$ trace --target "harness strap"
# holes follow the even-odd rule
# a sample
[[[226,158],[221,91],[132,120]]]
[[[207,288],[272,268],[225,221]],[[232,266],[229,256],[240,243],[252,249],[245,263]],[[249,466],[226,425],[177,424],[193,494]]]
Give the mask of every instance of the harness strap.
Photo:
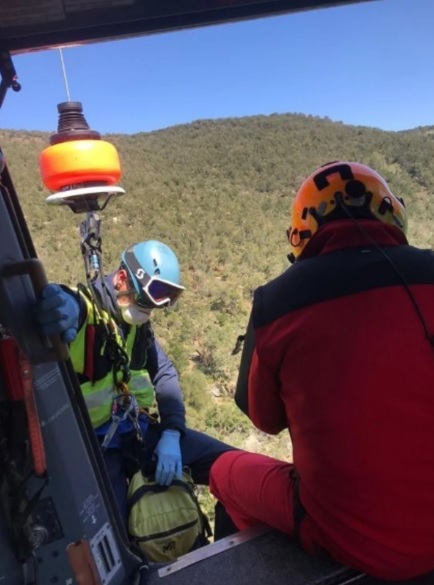
[[[124,389],[119,386],[127,384],[130,379],[131,375],[129,367],[129,358],[126,352],[117,341],[114,329],[109,320],[108,323],[104,320],[101,313],[102,311],[101,304],[93,287],[89,291],[83,284],[79,283],[77,287],[79,291],[89,300],[93,308],[93,315],[94,323],[102,329],[107,347],[107,354],[112,364],[113,378],[114,386],[124,392]],[[89,356],[93,362],[93,348],[96,332],[94,331],[86,335],[86,343],[89,342],[89,347],[86,348],[86,356],[85,373],[91,373],[90,379],[95,382],[94,377],[93,366],[88,363]],[[122,382],[118,382],[117,377],[118,372],[122,372]],[[86,326],[91,329],[95,327]],[[107,313],[109,308],[106,308]]]

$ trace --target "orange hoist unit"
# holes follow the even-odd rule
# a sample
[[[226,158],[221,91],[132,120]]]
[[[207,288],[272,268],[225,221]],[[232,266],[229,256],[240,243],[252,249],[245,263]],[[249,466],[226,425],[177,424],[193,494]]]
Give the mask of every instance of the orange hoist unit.
[[[26,355],[22,352],[14,338],[5,333],[0,339],[0,366],[2,370],[8,400],[12,402],[23,401],[25,407],[27,418],[29,436],[33,459],[34,471],[37,476],[41,476],[45,475],[46,469],[46,457],[34,392],[32,371],[30,362]]]
[[[42,180],[45,186],[54,193],[47,198],[46,203],[54,205],[67,205],[74,213],[91,212],[102,210],[111,198],[125,194],[124,189],[116,185],[121,176],[121,166],[117,150],[112,144],[102,139],[100,134],[90,128],[84,116],[81,102],[68,101],[58,104],[59,119],[57,132],[50,137],[50,146],[42,151],[39,158],[39,166]]]
[[[58,104],[58,131],[50,137],[50,146],[43,150],[39,157],[40,174],[45,187],[54,192],[45,199],[49,205],[67,205],[75,214],[86,213],[86,219],[80,223],[81,248],[86,274],[87,283],[96,303],[100,308],[99,297],[93,293],[92,283],[99,278],[102,283],[102,305],[108,306],[108,295],[104,282],[102,259],[102,240],[100,230],[101,220],[96,212],[103,210],[111,199],[125,194],[125,190],[116,184],[122,176],[120,160],[115,146],[101,138],[100,133],[90,128],[83,113],[82,102],[69,101]]]

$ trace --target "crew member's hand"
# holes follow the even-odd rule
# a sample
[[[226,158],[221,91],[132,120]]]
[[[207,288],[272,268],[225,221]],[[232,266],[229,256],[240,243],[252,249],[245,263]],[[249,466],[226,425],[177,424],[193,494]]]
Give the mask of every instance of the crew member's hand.
[[[44,287],[41,297],[36,303],[35,312],[37,323],[39,324],[41,333],[45,335],[60,335],[62,340],[67,343],[72,342],[75,338],[77,334],[79,315],[79,306],[74,297],[66,292],[57,284],[49,284]]]
[[[175,477],[181,480],[182,476],[182,460],[180,446],[180,431],[167,429],[168,430],[164,430],[155,450],[155,454],[157,458],[157,463],[155,479],[158,484],[167,486],[170,485]]]

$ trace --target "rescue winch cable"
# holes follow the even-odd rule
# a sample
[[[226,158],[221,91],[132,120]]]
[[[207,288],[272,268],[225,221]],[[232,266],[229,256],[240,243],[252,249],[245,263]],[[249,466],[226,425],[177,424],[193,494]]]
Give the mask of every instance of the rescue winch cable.
[[[63,56],[63,52],[62,47],[59,47],[59,53],[64,82],[67,100],[67,101],[71,101],[68,81],[65,64]]]

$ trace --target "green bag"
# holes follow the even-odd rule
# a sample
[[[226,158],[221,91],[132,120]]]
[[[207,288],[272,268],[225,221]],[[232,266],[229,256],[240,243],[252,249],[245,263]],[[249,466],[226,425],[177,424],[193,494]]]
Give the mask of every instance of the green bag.
[[[128,528],[130,539],[143,550],[148,560],[154,562],[172,561],[193,550],[210,543],[208,539],[212,534],[208,519],[201,509],[195,493],[195,487],[190,474],[184,471],[182,480],[174,480],[170,486],[159,486],[153,478],[146,477],[139,471],[132,478],[129,485],[128,494],[129,517]]]

